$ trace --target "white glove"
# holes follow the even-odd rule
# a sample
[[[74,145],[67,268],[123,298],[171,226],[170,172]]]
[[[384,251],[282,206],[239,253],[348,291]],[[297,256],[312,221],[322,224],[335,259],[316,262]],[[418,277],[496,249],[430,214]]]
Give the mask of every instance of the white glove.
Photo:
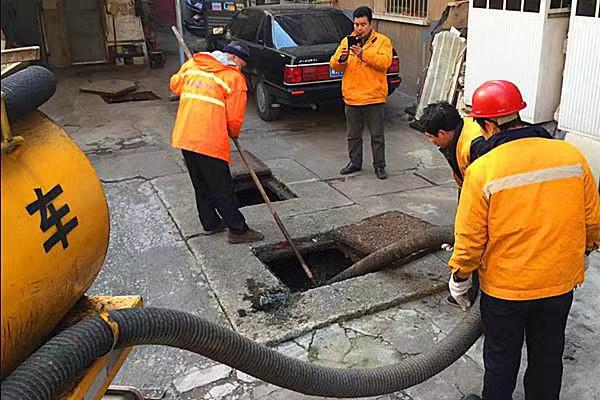
[[[442,249],[449,252],[449,251],[453,251],[453,246],[449,244],[445,243],[444,242],[441,246],[441,250]]]
[[[454,279],[454,274],[451,275],[449,282],[449,290],[451,295],[456,301],[463,311],[465,311],[471,306],[471,302],[468,295],[468,292],[472,285],[472,281],[471,276],[464,282],[456,282]]]

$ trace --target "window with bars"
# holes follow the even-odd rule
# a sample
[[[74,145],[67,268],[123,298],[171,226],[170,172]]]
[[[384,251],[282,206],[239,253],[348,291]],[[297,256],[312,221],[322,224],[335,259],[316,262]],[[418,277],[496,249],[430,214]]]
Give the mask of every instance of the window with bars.
[[[414,19],[426,20],[428,16],[428,0],[374,0],[374,10],[375,14],[397,17],[416,18]]]

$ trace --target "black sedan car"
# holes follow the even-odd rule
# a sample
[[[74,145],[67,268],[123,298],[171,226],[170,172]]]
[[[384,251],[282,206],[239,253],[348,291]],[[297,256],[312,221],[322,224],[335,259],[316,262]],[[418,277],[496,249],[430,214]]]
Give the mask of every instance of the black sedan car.
[[[229,41],[236,40],[246,44],[250,50],[250,61],[244,72],[248,80],[250,90],[254,91],[259,117],[266,121],[273,120],[278,117],[281,105],[302,106],[312,106],[341,100],[341,73],[337,73],[329,67],[329,61],[343,37],[353,33],[353,21],[342,11],[334,8],[292,5],[275,6],[252,7],[241,10],[225,27],[209,30],[207,37],[208,50],[222,49]],[[400,83],[398,56],[394,50],[394,58],[388,73],[388,86],[390,95]]]

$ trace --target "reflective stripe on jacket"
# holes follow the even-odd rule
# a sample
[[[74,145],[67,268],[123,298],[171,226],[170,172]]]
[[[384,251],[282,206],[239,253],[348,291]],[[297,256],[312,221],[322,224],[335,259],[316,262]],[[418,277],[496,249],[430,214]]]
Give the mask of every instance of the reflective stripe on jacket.
[[[471,164],[467,170],[455,222],[455,249],[448,266],[463,277],[478,268],[481,288],[488,295],[507,300],[526,300],[556,296],[570,291],[584,280],[584,251],[600,241],[600,201],[597,187],[585,158],[577,148],[566,142],[532,136],[500,144]]]
[[[342,40],[340,45],[330,60],[330,67],[338,72],[344,71],[342,82],[342,94],[346,104],[356,106],[385,103],[388,95],[387,70],[391,66],[393,54],[391,41],[385,36],[373,30],[369,38],[363,47],[362,60],[349,50],[348,62],[338,63],[343,49],[348,49],[347,37]]]
[[[231,162],[229,136],[238,137],[244,119],[246,104],[246,93],[247,89],[245,78],[237,67],[224,64],[208,53],[199,53],[194,55],[193,59],[187,61],[171,79],[170,84],[171,91],[180,97],[180,101],[172,137],[172,146],[178,148],[187,150]]]

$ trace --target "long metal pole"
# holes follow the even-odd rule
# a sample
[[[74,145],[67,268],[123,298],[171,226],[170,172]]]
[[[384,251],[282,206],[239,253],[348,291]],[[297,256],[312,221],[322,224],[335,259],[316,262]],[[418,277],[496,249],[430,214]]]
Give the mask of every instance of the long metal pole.
[[[240,145],[238,139],[234,137],[231,137],[239,153],[253,180],[276,222],[281,231],[288,242],[308,278],[312,280],[314,279],[313,275],[302,256],[294,244],[292,239],[282,222],[277,212],[273,206],[258,177],[250,165],[245,156],[244,151]]]
[[[176,24],[178,32],[183,32],[182,16],[181,1],[182,0],[174,0],[175,2],[176,20]],[[185,59],[184,49],[181,43],[185,44],[185,42],[180,42],[179,51],[179,55],[180,63],[182,66],[185,62],[186,58]]]
[[[246,158],[243,150],[237,138],[231,137],[239,153],[242,160],[249,172],[263,199],[267,205],[278,226],[289,244],[308,278],[312,281],[314,281],[314,276],[300,253],[294,244],[292,239],[285,227],[277,212],[273,206],[258,177]],[[172,30],[176,37],[182,49],[184,50],[188,58],[193,57],[183,38],[177,28],[173,26]]]

